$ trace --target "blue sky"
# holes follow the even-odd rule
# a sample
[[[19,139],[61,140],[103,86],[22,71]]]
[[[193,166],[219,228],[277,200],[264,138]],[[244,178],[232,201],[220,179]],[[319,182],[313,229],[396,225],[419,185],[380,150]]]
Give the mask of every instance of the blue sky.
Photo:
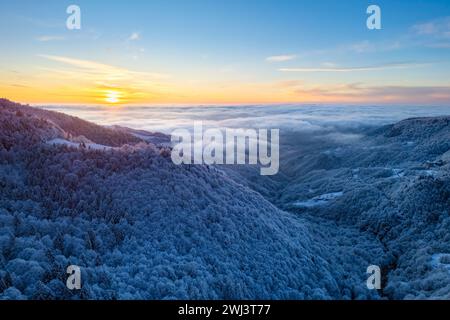
[[[450,5],[448,0],[422,1],[392,1],[335,0],[305,1],[233,0],[224,1],[204,0],[174,1],[48,1],[18,1],[1,4],[0,23],[0,37],[4,45],[0,54],[0,91],[1,95],[23,96],[31,102],[99,102],[106,93],[119,95],[124,102],[230,103],[265,102],[333,102],[378,103],[412,103],[412,96],[417,93],[418,103],[439,104],[450,104]],[[382,30],[370,30],[366,28],[366,9],[371,3],[380,6],[382,14]],[[65,26],[67,15],[65,11],[69,4],[77,4],[81,9],[82,30],[68,30]],[[120,73],[121,80],[115,79],[116,73]]]

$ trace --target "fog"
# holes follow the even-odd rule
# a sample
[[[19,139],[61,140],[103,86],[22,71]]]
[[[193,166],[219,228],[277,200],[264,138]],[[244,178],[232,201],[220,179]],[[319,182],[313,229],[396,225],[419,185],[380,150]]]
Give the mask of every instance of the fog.
[[[450,107],[371,106],[295,105],[250,105],[248,106],[109,106],[40,106],[46,109],[66,113],[102,125],[118,125],[132,128],[169,133],[176,128],[192,129],[194,121],[202,121],[205,127],[223,128],[227,127],[240,128],[277,128],[292,131],[310,131],[336,127],[341,128],[358,128],[362,126],[377,126],[395,122],[412,117],[450,115]]]

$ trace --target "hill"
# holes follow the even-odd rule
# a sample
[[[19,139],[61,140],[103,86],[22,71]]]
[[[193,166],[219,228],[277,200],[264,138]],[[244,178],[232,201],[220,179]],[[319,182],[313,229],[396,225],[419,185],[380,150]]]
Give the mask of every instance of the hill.
[[[377,294],[365,289],[365,269],[371,258],[361,247],[383,254],[368,237],[348,231],[348,238],[335,242],[340,232],[326,224],[319,230],[304,220],[277,208],[258,193],[232,179],[222,171],[208,166],[175,166],[170,159],[170,149],[140,140],[122,129],[104,128],[73,117],[20,105],[3,100],[0,109],[1,128],[0,179],[0,297],[4,299],[18,298],[47,299],[265,299],[288,299],[377,298]],[[71,263],[82,267],[83,290],[73,293],[65,287],[66,269]],[[48,143],[49,139],[73,139],[82,135],[93,143],[114,147],[106,149],[86,148],[70,144]]]

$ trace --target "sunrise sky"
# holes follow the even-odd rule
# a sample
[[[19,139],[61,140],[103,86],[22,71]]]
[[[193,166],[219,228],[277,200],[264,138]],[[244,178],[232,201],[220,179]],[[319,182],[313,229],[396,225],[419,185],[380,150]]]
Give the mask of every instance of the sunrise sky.
[[[370,1],[358,0],[336,1],[240,0],[214,1],[187,0],[113,1],[2,1],[0,5],[0,96],[20,102],[40,104],[52,103],[71,104],[181,104],[302,103],[450,105],[450,6],[448,0],[422,1]],[[382,11],[382,30],[367,30],[366,25],[368,4],[378,4]],[[66,7],[76,3],[81,9],[81,30],[67,30],[66,25]]]

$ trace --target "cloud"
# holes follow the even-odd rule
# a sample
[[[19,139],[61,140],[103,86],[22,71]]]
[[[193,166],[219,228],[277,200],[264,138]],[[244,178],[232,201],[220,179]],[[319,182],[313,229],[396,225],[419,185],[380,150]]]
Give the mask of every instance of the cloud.
[[[30,88],[30,86],[21,84],[10,84],[9,86],[13,87],[24,88]]]
[[[140,39],[140,34],[137,32],[133,32],[128,38],[129,41],[135,41]]]
[[[114,80],[121,80],[131,78],[134,76],[146,76],[150,78],[158,78],[156,79],[168,78],[169,76],[165,74],[144,72],[140,71],[132,71],[125,68],[118,67],[97,62],[88,60],[84,60],[67,57],[50,55],[41,54],[37,56],[50,60],[58,62],[75,67],[82,70],[87,73],[102,75],[107,76],[108,79]]]
[[[311,100],[324,101],[339,101],[352,102],[375,103],[421,103],[425,104],[440,103],[444,103],[450,106],[450,86],[400,86],[396,85],[376,86],[367,86],[361,83],[350,83],[350,84],[310,87],[300,86],[292,89],[292,92],[299,97],[307,97]]]
[[[284,72],[357,72],[372,71],[376,71],[390,69],[398,69],[418,67],[424,66],[429,64],[409,63],[389,63],[391,64],[386,64],[371,66],[344,67],[329,67],[327,66],[315,68],[306,68],[308,67],[300,68],[281,68],[277,70]]]
[[[429,47],[436,48],[450,48],[450,17],[446,17],[438,19],[414,25],[411,29],[413,33],[416,37],[422,41],[422,45]]]
[[[333,68],[337,67],[337,64],[332,62],[324,62],[323,61],[322,66],[328,68]]]
[[[295,57],[300,58],[323,56],[331,57],[335,58],[337,54],[338,55],[355,54],[353,53],[360,54],[382,52],[387,52],[401,49],[405,46],[401,41],[397,39],[398,40],[381,41],[377,42],[373,42],[366,40],[350,43],[340,45],[333,47],[319,49],[315,49],[307,51],[302,52]]]
[[[426,35],[435,34],[438,30],[438,29],[435,23],[431,22],[428,23],[420,24],[413,26],[413,30],[419,35]]]
[[[297,56],[295,55],[279,55],[275,56],[271,56],[266,58],[266,61],[269,62],[283,62],[293,60],[297,58]]]
[[[163,80],[170,76],[164,74],[130,70],[126,68],[100,63],[95,61],[85,60],[68,57],[41,54],[39,57],[62,64],[62,66],[38,67],[43,73],[37,76],[45,77],[46,81],[50,81],[58,85],[64,86],[64,96],[68,96],[70,92],[81,96],[85,99],[96,99],[96,101],[104,101],[105,93],[109,92],[114,87],[113,91],[122,96],[121,101],[126,103],[146,98],[154,97],[163,94],[167,91],[167,83]]]
[[[444,38],[450,38],[450,17],[446,17],[444,18],[437,19],[430,21],[414,25],[411,29],[418,35],[423,35],[439,37]]]
[[[289,88],[296,87],[300,86],[304,84],[304,82],[299,80],[283,80],[285,81],[280,81],[275,84],[275,87],[284,88]]]
[[[56,41],[60,41],[65,40],[65,37],[61,36],[57,36],[46,35],[38,37],[35,40],[42,42]]]
[[[350,51],[358,53],[362,53],[371,52],[375,50],[375,46],[371,43],[369,41],[365,40],[365,41],[360,42],[349,45],[347,48],[343,48],[342,50],[346,51]]]

